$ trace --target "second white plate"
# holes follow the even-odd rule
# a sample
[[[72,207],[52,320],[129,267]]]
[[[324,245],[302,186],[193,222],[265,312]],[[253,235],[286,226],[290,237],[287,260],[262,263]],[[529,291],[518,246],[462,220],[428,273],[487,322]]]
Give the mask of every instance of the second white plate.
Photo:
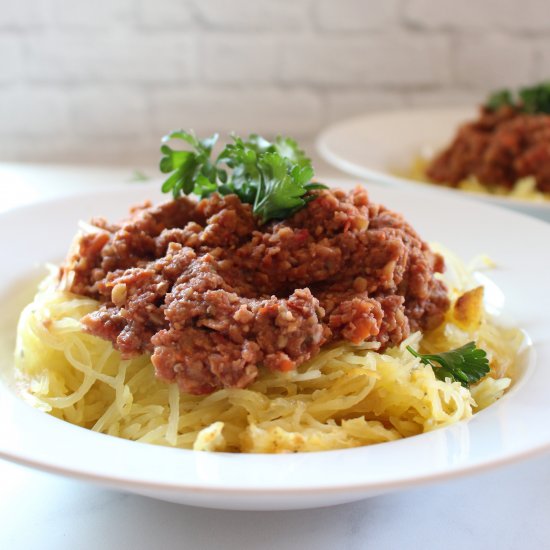
[[[357,117],[334,124],[322,132],[317,140],[317,149],[323,158],[336,167],[350,174],[383,184],[411,189],[419,188],[420,183],[411,179],[396,176],[395,174],[406,172],[415,157],[426,149],[439,150],[449,142],[459,125],[468,120],[475,118],[477,109],[473,108],[443,108],[399,110],[375,113]],[[467,193],[483,201],[514,209],[550,222],[550,202],[532,202],[500,196]],[[450,200],[458,194],[465,195],[465,191],[442,187],[433,185],[429,188],[435,193],[442,193]]]

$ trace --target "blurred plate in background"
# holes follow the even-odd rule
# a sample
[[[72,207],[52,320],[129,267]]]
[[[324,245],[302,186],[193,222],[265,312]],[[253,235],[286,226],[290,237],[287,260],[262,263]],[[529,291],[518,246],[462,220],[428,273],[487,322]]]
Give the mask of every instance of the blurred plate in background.
[[[411,189],[425,185],[410,178],[397,175],[407,173],[416,158],[439,150],[448,144],[460,124],[476,117],[475,108],[433,108],[401,110],[375,113],[349,119],[333,125],[322,132],[317,141],[318,152],[329,163],[350,174],[388,185]],[[517,210],[550,222],[550,201],[542,202],[535,202],[502,196],[472,193],[457,189],[433,185],[434,192],[446,194],[450,199],[457,194],[467,194],[480,200]]]

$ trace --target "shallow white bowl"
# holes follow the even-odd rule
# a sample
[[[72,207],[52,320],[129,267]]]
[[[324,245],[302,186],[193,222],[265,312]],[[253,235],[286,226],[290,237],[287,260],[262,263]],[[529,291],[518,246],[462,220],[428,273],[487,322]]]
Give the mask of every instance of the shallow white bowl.
[[[19,399],[12,383],[13,363],[11,356],[18,310],[32,295],[34,287],[27,282],[44,262],[62,259],[80,220],[99,214],[115,220],[127,212],[127,207],[148,197],[159,198],[154,188],[130,185],[108,192],[65,198],[10,211],[0,216],[1,247],[0,290],[3,306],[0,312],[0,342],[4,351],[0,372],[0,457],[40,469],[170,501],[215,508],[265,510],[315,507],[352,501],[389,491],[451,478],[518,460],[550,448],[550,400],[547,393],[550,386],[550,297],[547,244],[550,240],[550,226],[534,219],[457,196],[451,205],[441,195],[371,187],[372,198],[404,213],[425,239],[442,242],[466,259],[482,252],[490,255],[498,266],[490,275],[495,284],[488,293],[493,305],[527,331],[532,341],[523,354],[521,377],[505,397],[467,422],[404,440],[351,450],[281,455],[251,455],[219,454],[179,450],[126,441],[76,427],[34,409]]]
[[[437,151],[448,144],[454,135],[459,124],[476,117],[476,110],[472,108],[434,108],[401,110],[376,113],[353,118],[334,124],[323,131],[317,139],[317,148],[321,156],[328,162],[347,173],[387,185],[399,187],[403,189],[415,189],[424,184],[408,178],[396,176],[395,173],[406,173],[415,157],[425,150]],[[550,201],[536,202],[494,195],[474,193],[442,186],[430,185],[434,193],[441,193],[452,201],[455,196],[467,194],[481,200],[528,214],[550,222]]]

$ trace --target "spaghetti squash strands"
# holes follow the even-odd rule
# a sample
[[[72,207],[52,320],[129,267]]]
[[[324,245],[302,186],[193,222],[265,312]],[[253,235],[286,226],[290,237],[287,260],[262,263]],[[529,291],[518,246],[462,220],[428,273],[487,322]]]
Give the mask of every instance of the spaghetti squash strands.
[[[522,340],[521,331],[495,325],[484,311],[474,311],[476,323],[457,325],[451,306],[442,325],[427,334],[414,333],[400,345],[378,354],[378,343],[337,343],[323,349],[316,357],[289,373],[273,372],[261,368],[258,378],[245,389],[222,389],[204,397],[180,393],[178,386],[157,380],[149,357],[145,355],[123,360],[109,342],[83,332],[79,319],[99,306],[96,302],[60,291],[53,275],[43,282],[34,300],[22,313],[18,329],[16,363],[26,397],[33,405],[69,422],[103,433],[147,443],[206,451],[253,452],[263,453],[313,451],[353,447],[389,441],[422,433],[467,419],[502,396],[511,383],[517,350]],[[488,353],[492,374],[468,390],[456,382],[437,380],[432,369],[406,350],[406,345],[431,354],[458,347],[473,340]],[[447,282],[453,303],[465,291],[475,287],[470,271],[453,255],[440,248],[450,269]]]
[[[513,198],[532,202],[543,203],[550,200],[550,193],[538,190],[536,184],[536,179],[531,176],[524,177],[517,180],[511,188],[495,185],[488,183],[481,183],[475,176],[471,176],[455,184],[456,188],[468,192],[488,195],[505,196]],[[443,184],[431,181],[427,174],[427,169],[432,159],[422,155],[417,155],[413,160],[408,170],[396,171],[396,175],[424,183],[430,183],[436,185],[443,185]]]

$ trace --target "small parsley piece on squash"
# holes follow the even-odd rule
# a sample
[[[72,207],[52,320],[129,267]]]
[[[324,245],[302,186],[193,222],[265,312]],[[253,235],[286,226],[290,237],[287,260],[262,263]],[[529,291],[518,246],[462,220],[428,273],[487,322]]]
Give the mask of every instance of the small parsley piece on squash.
[[[476,383],[489,373],[490,369],[486,352],[482,349],[476,347],[475,342],[472,341],[458,348],[438,354],[421,354],[414,350],[411,346],[407,346],[407,350],[414,356],[420,359],[423,364],[431,366],[436,377],[440,380],[444,381],[448,379],[459,382],[462,386],[467,388],[472,384]]]

